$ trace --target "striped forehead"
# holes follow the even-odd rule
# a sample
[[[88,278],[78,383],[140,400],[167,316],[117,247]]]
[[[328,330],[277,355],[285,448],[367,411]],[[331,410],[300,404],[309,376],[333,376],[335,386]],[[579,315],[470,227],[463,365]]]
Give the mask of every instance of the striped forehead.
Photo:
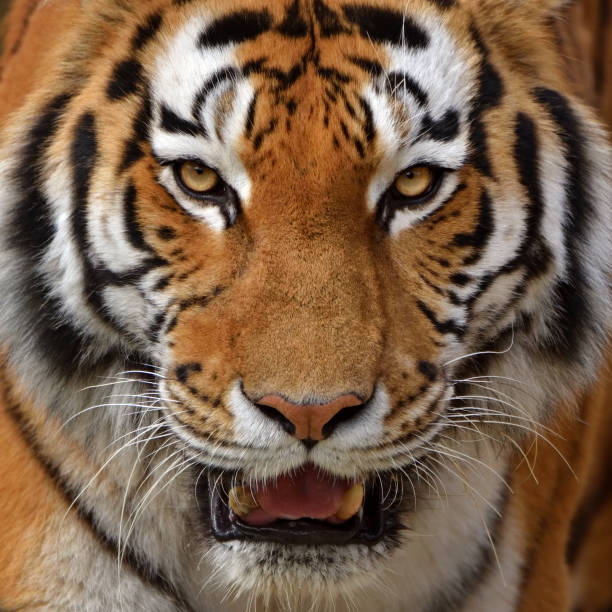
[[[471,69],[445,23],[444,14],[432,7],[427,11],[394,10],[360,4],[344,4],[332,7],[316,0],[308,11],[296,0],[281,8],[275,5],[273,14],[267,10],[242,10],[221,15],[199,10],[168,41],[157,62],[152,84],[155,118],[153,137],[154,151],[162,156],[199,158],[221,171],[246,203],[250,188],[248,176],[238,156],[239,143],[252,125],[258,79],[266,78],[287,90],[298,84],[308,69],[321,80],[321,87],[309,89],[309,96],[319,96],[321,107],[340,106],[331,112],[362,113],[364,140],[376,140],[375,157],[381,161],[368,197],[371,207],[395,174],[413,163],[432,163],[451,168],[462,165],[467,151],[467,114],[474,80]],[[309,41],[306,53],[287,68],[287,57],[295,56],[298,41]],[[347,101],[344,88],[358,88],[358,105]],[[313,125],[311,129],[325,129],[326,125]],[[291,104],[304,102],[298,96]],[[274,36],[272,46],[266,36]]]

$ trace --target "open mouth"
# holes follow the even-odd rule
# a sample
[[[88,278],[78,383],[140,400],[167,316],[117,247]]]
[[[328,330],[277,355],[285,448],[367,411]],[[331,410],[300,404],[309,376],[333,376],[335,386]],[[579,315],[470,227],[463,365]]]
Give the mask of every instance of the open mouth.
[[[202,489],[205,483],[199,485],[202,504],[210,513],[210,523],[213,536],[219,541],[238,540],[265,541],[296,545],[334,545],[365,544],[371,546],[385,538],[389,531],[398,528],[397,516],[401,498],[394,475],[379,476],[367,481],[348,480],[324,474],[313,466],[308,465],[296,472],[281,476],[269,483],[244,483],[228,472],[210,472],[205,493]]]

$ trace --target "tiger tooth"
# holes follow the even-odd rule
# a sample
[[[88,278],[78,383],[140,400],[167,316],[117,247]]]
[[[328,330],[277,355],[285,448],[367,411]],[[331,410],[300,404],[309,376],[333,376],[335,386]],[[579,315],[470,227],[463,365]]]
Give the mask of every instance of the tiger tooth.
[[[250,488],[242,486],[238,486],[231,489],[228,496],[228,501],[231,508],[238,517],[245,517],[252,511],[260,507],[254,496]]]
[[[362,483],[357,483],[345,492],[342,498],[340,507],[336,514],[336,518],[344,521],[350,519],[359,512],[362,506],[364,498],[364,487]]]

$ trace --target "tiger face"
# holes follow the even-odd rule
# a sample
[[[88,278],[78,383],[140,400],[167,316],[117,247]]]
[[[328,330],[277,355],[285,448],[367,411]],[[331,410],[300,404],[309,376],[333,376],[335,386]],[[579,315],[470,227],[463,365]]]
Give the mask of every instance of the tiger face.
[[[410,549],[402,533],[434,515],[442,530],[443,507],[422,508],[437,480],[453,491],[464,486],[445,462],[472,462],[467,487],[480,480],[486,503],[502,504],[504,485],[488,472],[503,470],[509,452],[499,430],[518,441],[561,398],[580,386],[593,373],[608,322],[609,213],[600,203],[609,189],[609,154],[579,106],[557,88],[563,82],[543,23],[549,9],[501,2],[284,0],[266,5],[252,0],[157,2],[92,2],[84,7],[84,24],[65,45],[66,60],[49,79],[56,94],[37,98],[38,116],[20,132],[23,142],[6,172],[15,201],[29,202],[12,215],[11,261],[30,261],[34,272],[20,285],[48,305],[43,313],[28,302],[9,314],[23,331],[36,312],[42,319],[16,346],[14,363],[44,379],[82,380],[130,354],[144,364],[159,403],[149,409],[190,465],[179,477],[199,551],[213,550],[217,579],[254,590],[292,583],[348,589]],[[510,385],[487,412],[481,401],[497,377],[519,382],[529,401]],[[50,364],[44,348],[61,344],[66,355]],[[95,414],[87,427],[95,428],[118,417]],[[468,525],[469,503],[457,501],[454,509]],[[55,409],[66,421],[74,415],[59,404]],[[48,225],[34,228],[44,209]]]

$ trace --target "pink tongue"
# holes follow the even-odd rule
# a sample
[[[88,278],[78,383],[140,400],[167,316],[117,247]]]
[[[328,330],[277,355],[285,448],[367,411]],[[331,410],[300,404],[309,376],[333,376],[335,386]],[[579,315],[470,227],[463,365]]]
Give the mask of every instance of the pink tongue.
[[[252,525],[264,525],[279,519],[294,519],[307,518],[339,522],[333,518],[340,508],[343,495],[353,484],[349,481],[324,475],[312,467],[307,467],[296,474],[283,476],[267,485],[260,485],[255,492],[255,497],[261,507],[242,519],[242,521]]]

